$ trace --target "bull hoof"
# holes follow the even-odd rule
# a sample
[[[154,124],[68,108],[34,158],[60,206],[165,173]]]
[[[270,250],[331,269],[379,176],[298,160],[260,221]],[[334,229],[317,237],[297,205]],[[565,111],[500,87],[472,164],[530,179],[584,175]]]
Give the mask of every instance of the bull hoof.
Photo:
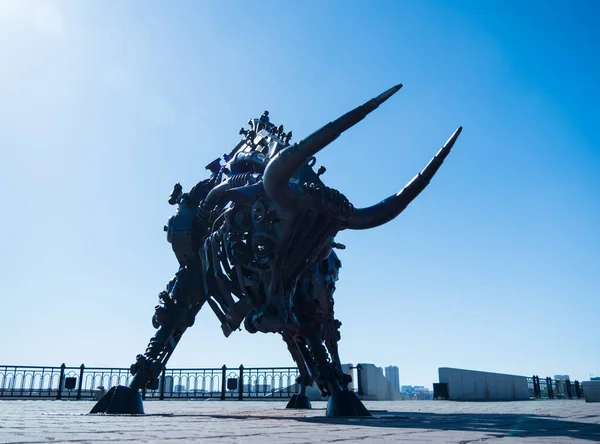
[[[90,412],[91,413],[122,414],[144,414],[142,399],[139,390],[124,386],[117,386],[111,388],[95,405]]]
[[[333,393],[329,398],[326,411],[326,417],[367,417],[372,416],[371,414],[362,403],[356,394],[351,391],[346,390]]]
[[[288,403],[286,407],[286,409],[311,409],[311,404],[307,396],[306,395],[294,394]]]

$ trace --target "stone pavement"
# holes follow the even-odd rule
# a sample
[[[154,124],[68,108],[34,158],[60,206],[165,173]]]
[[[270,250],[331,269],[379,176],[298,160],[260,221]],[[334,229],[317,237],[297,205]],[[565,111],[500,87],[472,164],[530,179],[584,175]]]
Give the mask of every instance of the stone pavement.
[[[466,444],[474,442],[499,443],[533,443],[600,442],[600,404],[586,403],[580,400],[553,400],[495,403],[479,403],[436,401],[364,402],[376,417],[334,419],[325,417],[325,402],[314,402],[311,411],[284,410],[285,402],[275,401],[145,401],[146,416],[87,415],[94,403],[89,401],[0,400],[0,443],[42,443],[67,442],[80,443],[113,442],[183,443],[196,441],[218,443],[305,443],[358,442],[363,443],[442,442]]]

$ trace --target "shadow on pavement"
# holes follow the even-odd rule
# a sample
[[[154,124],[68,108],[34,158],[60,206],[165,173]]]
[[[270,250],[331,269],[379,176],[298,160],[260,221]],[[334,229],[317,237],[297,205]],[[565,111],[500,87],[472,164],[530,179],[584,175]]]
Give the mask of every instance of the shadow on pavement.
[[[523,414],[449,414],[414,412],[387,412],[385,413],[376,413],[370,418],[289,417],[265,415],[224,415],[214,414],[200,415],[224,419],[267,419],[341,425],[392,428],[435,430],[444,431],[459,431],[485,433],[488,438],[515,437],[561,437],[567,439],[580,439],[594,441],[600,441],[600,424],[578,422],[556,419],[550,416],[539,416]]]

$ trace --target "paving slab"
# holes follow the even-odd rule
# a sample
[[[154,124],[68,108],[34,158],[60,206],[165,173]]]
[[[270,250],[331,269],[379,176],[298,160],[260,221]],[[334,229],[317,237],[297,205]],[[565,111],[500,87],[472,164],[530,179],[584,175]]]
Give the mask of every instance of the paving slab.
[[[579,443],[600,442],[600,404],[592,404],[577,400],[555,400],[489,403],[429,401],[364,402],[373,414],[374,418],[325,418],[325,402],[314,402],[312,411],[285,410],[286,401],[216,401],[212,400],[168,401],[145,401],[146,416],[88,414],[94,403],[90,401],[0,400],[0,443],[50,443],[59,442],[82,443],[112,442],[169,443],[187,442],[308,444],[313,443],[371,443],[426,442],[467,444],[476,442],[497,443]]]

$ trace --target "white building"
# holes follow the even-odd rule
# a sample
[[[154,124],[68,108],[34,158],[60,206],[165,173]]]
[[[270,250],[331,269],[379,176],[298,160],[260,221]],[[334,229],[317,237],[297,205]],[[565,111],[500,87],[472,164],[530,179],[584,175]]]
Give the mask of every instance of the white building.
[[[393,388],[399,392],[400,392],[400,385],[399,370],[397,366],[388,366],[386,367],[385,368],[385,375],[386,379],[390,382]]]

